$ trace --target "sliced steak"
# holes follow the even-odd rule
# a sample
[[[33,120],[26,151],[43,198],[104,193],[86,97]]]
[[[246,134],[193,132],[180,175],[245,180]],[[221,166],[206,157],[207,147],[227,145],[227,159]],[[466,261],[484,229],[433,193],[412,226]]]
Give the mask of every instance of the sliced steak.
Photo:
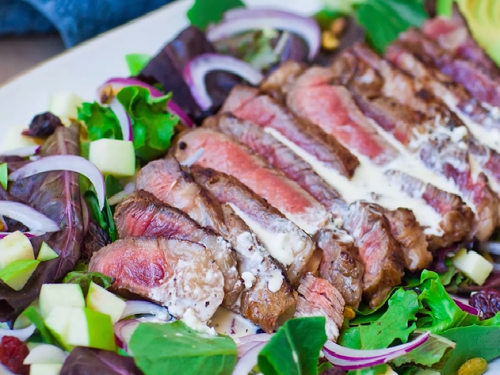
[[[253,98],[249,95],[252,89],[237,85],[231,92],[221,112],[231,112],[237,117],[251,122],[264,128],[271,128],[277,131],[300,148],[305,150],[328,167],[339,171],[343,176],[351,177],[359,163],[356,157],[345,147],[340,144],[336,139],[317,127],[312,126],[305,120],[296,118],[289,110],[272,98],[266,95],[258,95],[258,90],[253,89]]]
[[[204,127],[183,133],[178,140],[178,144],[184,146],[176,148],[175,157],[181,162],[193,156],[199,149],[203,149],[203,154],[194,164],[207,168],[212,168],[233,176],[247,186],[281,212],[289,219],[309,234],[313,234],[328,222],[329,216],[321,204],[294,182],[286,177],[283,173],[274,169],[261,157],[253,153],[250,149],[231,138],[219,132]]]
[[[80,258],[86,263],[88,263],[92,257],[93,254],[98,251],[112,242],[108,232],[103,229],[97,222],[91,219],[89,223],[89,227],[87,232],[84,237],[81,246],[81,254]]]
[[[99,272],[115,279],[111,289],[118,293],[131,293],[153,301],[167,307],[172,315],[180,319],[188,309],[192,309],[200,320],[205,322],[209,320],[221,304],[224,296],[224,278],[217,265],[213,260],[212,255],[204,246],[187,241],[161,238],[143,238],[139,237],[118,240],[94,254],[89,265],[89,272]]]
[[[298,289],[299,296],[294,317],[323,316],[326,318],[326,334],[329,340],[336,341],[339,336],[344,320],[344,313],[345,302],[340,292],[327,281],[323,279],[315,277],[309,273],[303,277]]]
[[[275,99],[283,103],[286,101],[286,95],[289,88],[300,74],[306,69],[305,65],[295,61],[287,61],[282,64],[273,72],[269,75],[261,85],[259,88]]]
[[[399,285],[403,276],[404,258],[400,248],[398,244],[391,234],[390,226],[381,209],[375,205],[364,202],[356,202],[350,206],[351,213],[345,223],[345,225],[353,235],[356,245],[359,249],[359,253],[365,267],[363,279],[364,287],[364,296],[369,302],[370,307],[374,308],[380,305],[393,287]]]
[[[347,305],[357,309],[362,298],[363,286],[363,279],[364,267],[359,256],[359,252],[355,245],[352,237],[345,232],[341,230],[322,229],[314,236],[314,240],[323,251],[319,272],[320,277],[326,280],[338,290],[342,295]]]
[[[229,243],[209,229],[202,227],[185,213],[157,200],[152,194],[142,191],[128,195],[116,208],[114,216],[118,233],[120,238],[145,236],[150,237],[161,237],[186,240],[204,245],[211,253],[224,277],[224,305],[231,308],[238,299],[243,288],[243,284],[238,273],[235,254]]]
[[[301,277],[309,271],[316,271],[319,265],[321,254],[317,249],[310,237],[277,210],[235,178],[217,171],[196,166],[192,166],[191,172],[197,183],[207,189],[221,204],[229,204],[235,212],[259,238],[272,256],[286,268],[288,277],[293,285],[297,285]]]

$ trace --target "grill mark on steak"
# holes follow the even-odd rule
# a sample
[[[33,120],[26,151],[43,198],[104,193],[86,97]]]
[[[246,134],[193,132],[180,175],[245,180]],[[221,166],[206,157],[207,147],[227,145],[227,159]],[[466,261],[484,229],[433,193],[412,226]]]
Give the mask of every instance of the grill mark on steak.
[[[231,112],[237,117],[251,122],[264,128],[268,127],[274,129],[301,148],[305,150],[329,167],[339,171],[344,176],[351,177],[359,163],[356,157],[345,147],[340,144],[336,139],[317,127],[311,125],[306,120],[297,118],[291,111],[267,95],[259,95],[258,89],[253,89],[243,86],[236,86],[231,92],[221,112]],[[250,91],[253,91],[253,98],[250,98]]]
[[[177,142],[185,144],[185,148],[176,150],[175,155],[180,162],[189,158],[199,149],[204,149],[203,155],[194,164],[207,168],[212,168],[233,176],[247,186],[281,212],[289,219],[309,234],[314,234],[317,230],[328,222],[329,216],[324,207],[297,184],[288,178],[280,171],[274,169],[261,157],[253,153],[250,149],[231,138],[217,131],[205,127],[182,133]]]
[[[160,304],[167,307],[171,315],[180,319],[188,308],[192,309],[201,321],[207,322],[213,315],[222,302],[224,294],[223,290],[224,278],[216,263],[212,260],[212,254],[204,246],[188,241],[160,238],[151,238],[137,237],[118,240],[95,253],[89,265],[89,272],[99,272],[115,279],[111,289],[118,293],[132,293]]]
[[[186,214],[179,210],[159,201],[151,194],[144,191],[132,193],[116,207],[114,217],[120,238],[145,236],[150,237],[162,237],[186,240],[204,245],[211,253],[224,277],[224,299],[223,304],[228,307],[232,307],[236,302],[243,288],[243,284],[238,274],[235,254],[229,243],[209,229],[203,228]]]
[[[285,249],[292,255],[291,264],[285,266],[289,280],[293,285],[297,285],[301,277],[308,272],[317,270],[321,256],[310,237],[287,219],[278,210],[271,206],[263,199],[233,177],[215,170],[202,168],[198,166],[192,166],[191,172],[197,183],[207,189],[221,204],[229,204],[236,207],[263,230],[273,235],[272,241],[276,241],[281,238]],[[280,256],[273,254],[273,250],[269,248],[265,238],[259,237],[276,260],[280,260]]]

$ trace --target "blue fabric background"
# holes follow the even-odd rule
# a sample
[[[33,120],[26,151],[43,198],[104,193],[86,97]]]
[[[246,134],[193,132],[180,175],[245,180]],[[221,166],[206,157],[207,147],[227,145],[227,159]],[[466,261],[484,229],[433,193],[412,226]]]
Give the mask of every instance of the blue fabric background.
[[[174,0],[0,0],[0,35],[59,32],[66,47],[70,47],[107,30],[113,28],[173,1]]]

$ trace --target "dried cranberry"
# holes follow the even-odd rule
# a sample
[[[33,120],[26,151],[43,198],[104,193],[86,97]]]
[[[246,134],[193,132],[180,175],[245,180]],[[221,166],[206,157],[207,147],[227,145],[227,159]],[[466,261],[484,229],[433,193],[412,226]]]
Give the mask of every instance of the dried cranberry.
[[[474,307],[482,311],[485,319],[493,317],[496,313],[500,311],[500,291],[493,289],[484,289],[471,296],[469,300],[469,304]]]
[[[27,346],[22,341],[15,337],[9,336],[4,336],[0,343],[0,362],[5,366],[11,371],[16,374],[29,374],[29,366],[23,364],[24,359],[26,358],[29,353]]]
[[[29,126],[29,131],[25,135],[36,137],[47,137],[53,134],[57,127],[63,126],[60,119],[56,116],[49,112],[46,112],[35,116],[32,120]]]

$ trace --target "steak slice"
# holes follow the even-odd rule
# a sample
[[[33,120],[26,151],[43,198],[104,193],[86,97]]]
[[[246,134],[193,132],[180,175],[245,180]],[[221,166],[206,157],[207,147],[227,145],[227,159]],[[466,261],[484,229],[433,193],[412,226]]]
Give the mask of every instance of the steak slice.
[[[354,308],[358,308],[362,297],[363,287],[363,279],[364,267],[359,256],[358,250],[354,244],[354,239],[345,232],[341,230],[322,229],[314,236],[314,240],[323,251],[319,272],[320,277],[326,280],[340,292],[345,301],[346,305],[350,306]]]
[[[285,103],[288,90],[296,79],[306,69],[305,65],[295,61],[286,61],[278,67],[275,71],[270,74],[260,86],[260,89],[275,99],[282,103]]]
[[[293,115],[289,110],[267,95],[258,95],[258,90],[237,85],[231,92],[221,112],[231,112],[237,117],[251,122],[261,127],[274,129],[299,147],[305,150],[328,167],[339,171],[343,176],[351,177],[359,163],[356,157],[345,147],[340,144],[336,139],[317,127],[311,126],[308,122]],[[250,90],[253,90],[253,98],[250,97]]]
[[[235,254],[229,243],[209,229],[202,227],[185,213],[159,201],[152,194],[142,191],[129,195],[116,207],[114,217],[118,233],[120,238],[145,236],[150,237],[163,237],[189,241],[203,245],[211,252],[213,257],[224,277],[224,305],[231,308],[237,301],[243,288],[243,284],[238,273]]]
[[[199,128],[179,135],[177,148],[175,152],[176,158],[181,162],[189,158],[200,149],[205,150],[195,164],[207,168],[212,168],[233,176],[247,186],[281,212],[289,219],[309,234],[314,234],[317,230],[328,222],[329,216],[325,209],[311,196],[298,185],[280,172],[270,167],[268,163],[245,146],[231,138],[219,132],[205,128]]]
[[[353,235],[356,245],[359,249],[359,253],[365,267],[363,279],[364,288],[363,292],[365,297],[369,302],[369,306],[374,308],[380,305],[392,288],[400,284],[403,275],[404,261],[403,255],[396,240],[391,236],[390,226],[381,209],[375,205],[365,202],[356,202],[349,207],[351,212],[345,225]]]
[[[237,255],[239,271],[250,279],[245,282],[250,283],[241,294],[240,305],[239,309],[242,315],[257,324],[268,333],[272,333],[275,327],[278,317],[296,304],[296,297],[283,268],[277,261],[273,259],[257,237],[228,204],[223,204],[222,208],[226,225],[231,229],[227,238],[234,247],[238,249]],[[282,280],[280,287],[275,285],[277,280]]]
[[[336,341],[339,336],[344,320],[344,312],[345,302],[340,292],[327,281],[323,279],[315,277],[309,273],[303,277],[298,288],[299,295],[294,317],[300,317],[323,316],[326,318],[326,334],[329,340]]]
[[[94,254],[89,265],[89,272],[99,272],[115,279],[111,289],[118,293],[131,293],[150,300],[167,307],[170,313],[179,320],[188,309],[192,309],[200,320],[205,322],[210,319],[221,304],[224,296],[223,286],[224,282],[223,276],[217,265],[213,260],[212,255],[204,246],[189,241],[159,238],[150,238],[139,237],[133,238],[121,239],[107,246]]]
[[[310,237],[277,210],[235,178],[226,174],[211,169],[207,169],[197,166],[192,166],[191,172],[197,183],[206,188],[220,203],[230,205],[235,212],[259,238],[271,255],[285,267],[289,279],[293,285],[297,285],[301,277],[309,271],[316,271],[319,265],[321,254],[317,249]]]

